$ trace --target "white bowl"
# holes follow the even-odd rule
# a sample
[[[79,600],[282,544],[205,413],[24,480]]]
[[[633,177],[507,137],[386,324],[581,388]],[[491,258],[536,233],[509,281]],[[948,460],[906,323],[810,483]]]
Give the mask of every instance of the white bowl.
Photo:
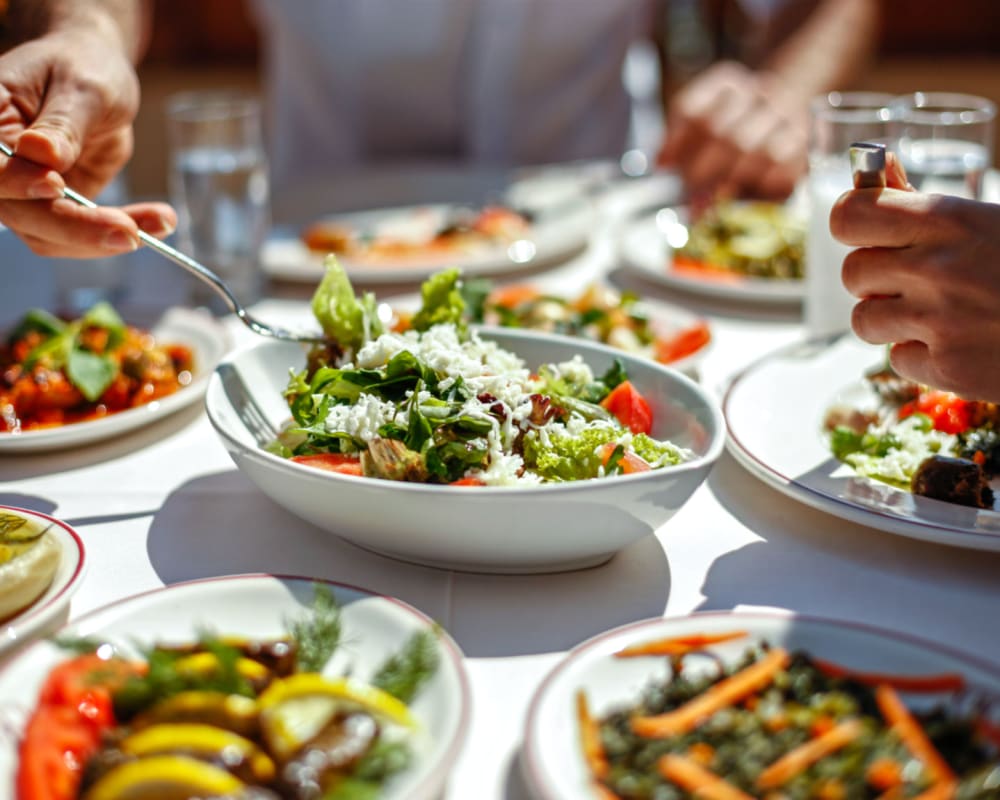
[[[655,680],[664,680],[669,673],[666,658],[616,659],[613,654],[630,645],[678,636],[745,631],[747,636],[710,648],[727,662],[736,661],[749,645],[762,641],[791,650],[802,650],[850,669],[865,672],[915,676],[954,673],[963,676],[970,691],[979,696],[1000,697],[1000,666],[923,639],[862,624],[781,613],[739,612],[707,612],[672,618],[646,619],[602,633],[577,646],[547,675],[532,699],[526,720],[521,764],[526,778],[537,800],[597,800],[580,746],[575,705],[577,692],[584,689],[594,716],[601,717],[615,709],[626,708],[639,702],[643,689]],[[907,703],[933,705],[943,699],[941,693],[923,696],[907,695]]]
[[[59,632],[64,637],[95,637],[126,649],[158,643],[183,643],[195,640],[203,630],[263,639],[287,635],[289,620],[299,618],[309,606],[315,583],[329,586],[342,611],[343,642],[327,667],[330,675],[350,672],[363,678],[371,675],[416,632],[435,629],[434,621],[396,598],[372,594],[350,586],[306,578],[264,575],[243,575],[188,582],[130,597],[84,616]],[[385,785],[385,800],[433,800],[439,797],[464,740],[469,718],[470,691],[461,651],[447,634],[438,630],[439,668],[409,706],[418,723],[413,764]],[[0,673],[0,708],[4,708],[7,723],[24,724],[48,672],[69,655],[49,642],[38,642],[13,659]],[[14,797],[19,726],[0,739],[0,797]]]
[[[650,403],[654,421],[652,435],[693,450],[695,458],[675,467],[606,479],[523,487],[459,487],[396,482],[327,473],[271,454],[262,447],[269,435],[261,429],[277,430],[291,416],[282,395],[291,369],[302,369],[306,357],[297,345],[270,341],[231,355],[219,365],[206,393],[207,414],[239,469],[274,501],[321,528],[365,548],[408,561],[452,569],[489,572],[522,573],[568,570],[601,564],[630,543],[652,533],[669,520],[708,475],[724,444],[724,424],[716,402],[697,384],[673,369],[597,344],[529,331],[482,329],[483,336],[518,354],[531,369],[544,363],[566,361],[579,353],[598,375],[620,358],[633,382]]]

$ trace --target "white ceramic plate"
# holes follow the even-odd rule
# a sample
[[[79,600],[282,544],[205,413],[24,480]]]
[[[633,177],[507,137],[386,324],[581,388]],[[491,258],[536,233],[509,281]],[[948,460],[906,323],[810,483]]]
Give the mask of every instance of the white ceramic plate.
[[[919,639],[859,624],[790,615],[727,612],[694,614],[686,617],[651,619],[625,625],[594,637],[574,649],[543,681],[530,704],[525,730],[522,762],[526,778],[539,800],[578,800],[597,797],[589,788],[587,768],[581,756],[575,710],[575,692],[585,690],[592,712],[596,717],[636,702],[648,682],[666,677],[664,660],[651,658],[615,659],[611,654],[629,645],[651,640],[702,633],[747,631],[748,637],[711,648],[725,659],[736,659],[750,642],[765,640],[792,650],[802,650],[852,669],[882,673],[921,675],[960,672],[970,685],[993,695],[1000,694],[1000,667]]]
[[[717,276],[713,273],[678,272],[673,269],[671,240],[677,241],[675,231],[684,226],[684,213],[682,208],[667,208],[642,213],[630,220],[621,231],[620,249],[623,260],[646,279],[667,287],[701,295],[731,300],[771,304],[794,304],[802,301],[805,289],[803,280],[768,279],[725,274]]]
[[[506,274],[564,260],[585,247],[591,233],[593,212],[586,202],[562,204],[544,213],[540,219],[532,223],[525,237],[508,245],[489,246],[470,252],[395,259],[381,259],[377,262],[357,261],[341,257],[341,263],[352,280],[368,284],[421,281],[443,268],[460,267],[466,276]],[[261,252],[261,268],[272,277],[291,281],[316,282],[322,277],[324,256],[309,250],[299,239],[298,233],[279,232],[266,242]],[[370,231],[380,226],[416,218],[445,220],[454,207],[442,204],[391,208],[339,215],[328,219],[349,228]]]
[[[127,598],[84,616],[60,631],[60,635],[102,638],[126,649],[131,644],[193,641],[204,629],[262,639],[287,634],[287,620],[300,617],[308,608],[316,582],[329,585],[342,609],[343,633],[342,644],[327,667],[331,674],[342,674],[347,667],[360,676],[370,675],[414,633],[432,628],[433,621],[399,599],[371,594],[355,587],[303,578],[262,575],[245,575],[183,583]],[[460,748],[469,719],[469,685],[459,648],[444,632],[439,637],[439,669],[409,707],[421,725],[413,766],[386,785],[386,800],[431,800],[438,797]],[[0,673],[0,708],[31,710],[46,674],[67,655],[49,642],[40,642],[19,654]],[[0,794],[12,797],[17,760],[15,739],[7,736],[0,741]]]
[[[220,364],[205,396],[209,418],[237,466],[260,490],[292,513],[357,545],[403,560],[452,569],[486,572],[528,573],[576,569],[605,562],[626,545],[657,530],[672,517],[706,477],[723,446],[724,430],[717,404],[704,389],[675,370],[592,342],[520,330],[483,328],[483,335],[520,356],[529,368],[566,361],[578,354],[600,375],[620,358],[634,384],[649,402],[654,419],[652,435],[694,450],[694,459],[676,466],[607,479],[527,486],[448,486],[390,481],[330,473],[284,459],[263,449],[290,416],[283,394],[291,368],[302,370],[306,357],[298,345],[268,341],[233,354]],[[511,509],[517,509],[516,525],[511,523]]]
[[[843,518],[895,534],[965,548],[1000,550],[1000,512],[972,508],[923,497],[856,474],[852,469],[836,460],[828,449],[821,425],[830,406],[864,396],[862,373],[884,361],[884,348],[867,345],[849,335],[833,341],[827,339],[791,345],[761,359],[731,381],[722,405],[729,429],[728,447],[736,458],[754,474],[796,500]]]
[[[172,394],[150,403],[100,418],[49,428],[36,429],[14,434],[0,432],[0,454],[16,452],[30,454],[79,446],[111,438],[152,423],[196,402],[203,396],[211,372],[230,346],[228,334],[219,322],[206,312],[182,308],[172,308],[167,311],[151,330],[159,342],[183,344],[192,348],[194,357],[194,377],[191,383]]]
[[[7,509],[53,523],[48,535],[55,536],[60,548],[60,561],[52,581],[47,590],[33,603],[15,616],[0,623],[0,657],[27,643],[33,638],[51,631],[65,621],[71,597],[78,588],[84,576],[86,563],[84,545],[78,533],[64,522],[44,514],[26,509],[8,506],[0,506],[0,511]]]

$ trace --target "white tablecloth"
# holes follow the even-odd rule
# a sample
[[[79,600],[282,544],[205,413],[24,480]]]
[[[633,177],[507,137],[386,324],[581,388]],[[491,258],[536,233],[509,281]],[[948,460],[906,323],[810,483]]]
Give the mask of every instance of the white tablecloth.
[[[260,571],[323,577],[398,596],[443,623],[466,654],[473,692],[471,727],[445,796],[451,800],[529,797],[518,762],[522,728],[531,696],[547,671],[574,645],[611,627],[644,618],[712,609],[775,608],[862,622],[919,635],[1000,663],[1000,555],[922,543],[843,521],[797,503],[758,481],[726,454],[687,505],[656,534],[629,547],[601,568],[564,574],[521,577],[466,574],[413,566],[372,554],[325,534],[272,503],[237,471],[198,406],[131,435],[92,447],[40,456],[6,456],[0,459],[0,501],[54,514],[76,527],[86,543],[90,571],[71,605],[71,618],[136,592],[195,578]],[[710,305],[643,285],[652,296],[692,305],[709,316],[716,336],[700,377],[715,392],[733,373],[763,353],[801,336],[797,312]],[[52,285],[43,265],[4,233],[0,323],[51,296]],[[590,249],[567,265],[537,277],[549,287],[571,292],[602,273],[624,283],[632,279],[616,262],[613,224],[603,225]],[[131,277],[144,297],[171,302],[183,298],[184,279],[168,263],[142,263]],[[288,301],[267,300],[258,309],[265,318],[302,310]],[[251,334],[231,323],[236,342],[250,341]]]

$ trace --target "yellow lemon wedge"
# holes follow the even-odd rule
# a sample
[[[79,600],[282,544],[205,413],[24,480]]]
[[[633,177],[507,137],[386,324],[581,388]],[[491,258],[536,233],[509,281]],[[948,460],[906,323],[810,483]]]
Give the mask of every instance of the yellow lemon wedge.
[[[281,759],[287,759],[321,732],[339,711],[362,710],[381,720],[412,728],[417,727],[417,722],[403,702],[378,688],[351,678],[327,678],[316,673],[300,673],[272,683],[258,699],[261,732],[269,748]]]
[[[258,728],[258,708],[256,700],[240,695],[209,691],[184,691],[157,703],[133,720],[132,725],[136,729],[164,723],[202,723],[229,730],[244,736],[254,736]]]
[[[113,768],[97,781],[83,796],[83,800],[188,800],[193,797],[222,797],[236,795],[245,788],[245,784],[223,769],[190,757],[171,755],[162,755],[125,763]]]
[[[181,675],[197,676],[201,677],[209,675],[220,670],[221,666],[215,654],[207,651],[193,654],[179,659],[175,664],[176,671]],[[236,660],[236,670],[239,675],[253,684],[265,683],[270,678],[270,672],[265,666],[251,659],[245,657],[241,657]]]
[[[258,746],[248,739],[230,731],[210,725],[193,723],[175,723],[154,725],[127,736],[120,744],[121,751],[141,758],[150,756],[168,754],[183,754],[229,766],[245,765],[256,783],[270,783],[275,777],[275,764]]]

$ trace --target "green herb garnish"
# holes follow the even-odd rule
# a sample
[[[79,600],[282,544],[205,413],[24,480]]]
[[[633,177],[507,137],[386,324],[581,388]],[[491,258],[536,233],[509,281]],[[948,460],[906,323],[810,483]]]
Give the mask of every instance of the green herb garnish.
[[[413,635],[399,652],[388,659],[376,673],[371,682],[375,686],[391,694],[404,702],[409,703],[421,688],[437,669],[439,658],[436,632],[422,631]]]
[[[314,597],[309,614],[288,624],[290,634],[296,643],[296,668],[298,672],[321,672],[340,643],[342,628],[341,610],[330,587],[317,583],[314,587]]]

